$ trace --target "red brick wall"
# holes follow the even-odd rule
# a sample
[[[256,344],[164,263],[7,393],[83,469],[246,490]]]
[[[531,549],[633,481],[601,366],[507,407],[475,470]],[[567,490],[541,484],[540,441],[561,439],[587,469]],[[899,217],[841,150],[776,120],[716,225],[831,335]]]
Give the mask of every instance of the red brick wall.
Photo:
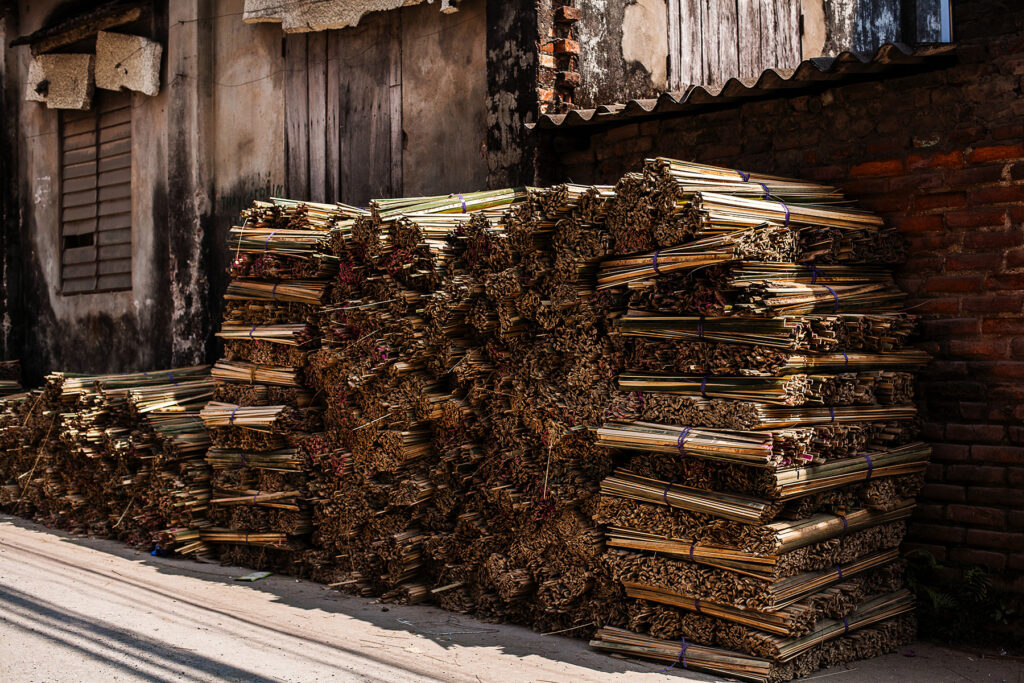
[[[897,277],[924,316],[924,344],[936,357],[918,385],[927,438],[936,445],[911,538],[941,558],[986,565],[1001,573],[1016,590],[1024,592],[1024,368],[1024,32],[1021,28],[1022,10],[1000,9],[1001,3],[962,3],[958,8],[958,59],[956,65],[927,73],[837,87],[820,93],[751,103],[710,113],[620,125],[591,133],[560,134],[547,141],[562,163],[547,181],[613,182],[625,171],[636,170],[645,156],[661,155],[836,183],[865,207],[883,214],[905,233],[911,256]]]

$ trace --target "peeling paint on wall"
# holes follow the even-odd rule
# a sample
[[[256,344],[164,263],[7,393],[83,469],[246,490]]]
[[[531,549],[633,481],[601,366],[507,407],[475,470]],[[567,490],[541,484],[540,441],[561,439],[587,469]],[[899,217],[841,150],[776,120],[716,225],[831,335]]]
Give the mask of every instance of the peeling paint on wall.
[[[622,34],[622,55],[625,60],[639,63],[648,73],[653,85],[667,89],[668,19],[666,0],[636,0],[634,4],[626,5],[624,12]]]

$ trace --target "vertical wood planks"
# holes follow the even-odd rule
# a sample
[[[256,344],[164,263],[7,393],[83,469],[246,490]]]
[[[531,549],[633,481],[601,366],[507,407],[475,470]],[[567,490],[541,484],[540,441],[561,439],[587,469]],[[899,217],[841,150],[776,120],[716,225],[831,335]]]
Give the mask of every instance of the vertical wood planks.
[[[285,39],[286,66],[285,81],[285,162],[286,192],[291,197],[304,198],[309,196],[309,132],[307,76],[307,34],[289,34]]]
[[[682,86],[701,84],[705,83],[705,78],[703,52],[704,43],[703,38],[703,0],[671,0],[679,3],[679,23],[678,30],[680,38],[680,81]]]
[[[341,127],[343,123],[340,111],[341,104],[339,54],[340,31],[326,31],[327,43],[325,130],[325,202],[339,202],[342,196],[341,175],[341,160],[343,151],[341,147]]]
[[[388,83],[390,137],[390,186],[388,196],[400,196],[402,192],[403,180],[402,176],[403,162],[402,91],[402,37],[401,12],[394,12],[390,24],[390,59]]]
[[[760,18],[759,9],[759,0],[737,0],[737,20],[738,74],[739,78],[749,78],[758,76],[762,70],[762,64],[766,61],[762,55]]]
[[[327,59],[327,37],[326,32],[320,31],[307,34],[307,96],[309,141],[308,145],[309,153],[309,190],[307,198],[315,202],[323,202],[327,199],[326,192],[326,153],[327,149],[326,130],[326,114],[327,102],[326,81]]]
[[[668,0],[668,7],[668,86],[670,90],[681,90],[684,85],[684,81],[681,61],[682,57],[681,46],[681,31],[680,16],[681,10],[680,3],[673,0]]]

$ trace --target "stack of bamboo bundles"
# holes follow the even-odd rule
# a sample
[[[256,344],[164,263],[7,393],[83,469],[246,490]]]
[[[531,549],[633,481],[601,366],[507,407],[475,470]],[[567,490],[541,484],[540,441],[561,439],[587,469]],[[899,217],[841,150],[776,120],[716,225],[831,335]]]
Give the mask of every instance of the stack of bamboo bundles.
[[[226,354],[210,371],[216,385],[209,404],[148,420],[181,453],[178,475],[146,478],[164,488],[162,544],[200,555],[215,547],[227,561],[310,576],[342,590],[404,603],[431,601],[448,609],[594,639],[596,646],[755,680],[783,680],[831,663],[887,651],[913,633],[898,550],[929,453],[919,438],[912,379],[929,358],[907,344],[915,327],[888,270],[902,255],[900,240],[877,217],[848,207],[835,187],[657,158],[613,186],[565,185],[371,201],[367,209],[278,199],[254,204],[228,238],[235,257],[221,332]],[[5,449],[0,492],[37,514],[69,514],[67,501],[78,501],[79,528],[112,526],[108,503],[82,493],[90,487],[53,473],[73,450],[81,468],[108,482],[103,453],[122,452],[130,437],[114,428],[116,408],[83,396],[71,377],[6,403],[0,424]],[[118,507],[132,499],[104,492]],[[209,435],[191,432],[198,417]]]
[[[9,399],[1,428],[7,445],[5,502],[22,514],[30,514],[58,526],[97,535],[119,538],[140,547],[150,545],[169,527],[202,524],[202,501],[206,496],[203,472],[195,471],[205,452],[205,430],[196,422],[198,409],[211,397],[213,386],[206,365],[153,372],[110,375],[50,374],[43,390]],[[163,431],[154,429],[155,422],[177,422]]]
[[[902,296],[888,270],[902,255],[899,239],[878,217],[846,206],[836,188],[656,158],[617,186],[608,221],[616,254],[598,267],[597,287],[625,303],[612,332],[621,336],[625,362],[604,424],[595,430],[598,444],[622,451],[621,467],[603,480],[595,518],[605,525],[609,566],[631,599],[629,632],[607,627],[598,633],[593,645],[750,680],[784,680],[830,663],[887,651],[913,635],[912,598],[904,588],[898,550],[931,450],[919,440],[913,397],[914,373],[930,361],[927,354],[906,346],[914,320],[898,310]]]
[[[308,475],[301,444],[322,431],[322,410],[307,380],[311,358],[320,345],[319,315],[342,266],[331,250],[333,230],[349,230],[367,212],[353,207],[270,199],[243,212],[241,224],[230,230],[227,244],[232,253],[231,280],[225,294],[225,315],[218,337],[224,341],[225,354],[210,371],[216,385],[213,400],[199,413],[212,438],[205,464],[212,469],[210,497],[207,506],[208,525],[200,530],[196,541],[216,546],[222,559],[258,568],[302,573],[312,528]]]

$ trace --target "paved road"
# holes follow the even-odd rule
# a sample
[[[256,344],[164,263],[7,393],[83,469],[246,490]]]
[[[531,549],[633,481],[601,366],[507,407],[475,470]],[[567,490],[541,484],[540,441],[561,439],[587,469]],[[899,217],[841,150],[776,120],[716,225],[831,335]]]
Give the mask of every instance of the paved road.
[[[590,650],[584,642],[558,636],[543,636],[518,627],[492,625],[427,607],[386,606],[340,594],[313,583],[275,576],[250,584],[232,580],[248,570],[152,557],[113,542],[69,536],[0,514],[0,681],[143,681],[157,683],[169,681],[383,681],[526,682],[715,680],[692,672],[656,673],[664,666],[612,658]],[[825,673],[831,682],[874,681],[1002,681],[1024,683],[1021,662],[986,659],[924,645],[913,646],[914,657],[896,655]]]

